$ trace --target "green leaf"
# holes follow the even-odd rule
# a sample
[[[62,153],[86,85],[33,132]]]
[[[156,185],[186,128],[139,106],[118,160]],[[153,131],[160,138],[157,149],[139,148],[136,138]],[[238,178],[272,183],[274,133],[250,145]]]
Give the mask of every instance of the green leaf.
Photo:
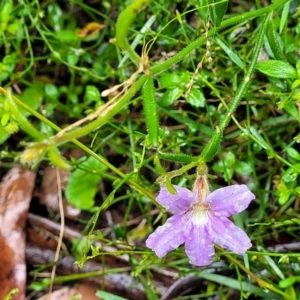
[[[279,32],[282,33],[282,31],[286,23],[287,23],[288,15],[290,7],[290,2],[288,2],[284,5],[283,10],[281,16],[280,23],[280,27]]]
[[[54,85],[49,83],[45,85],[45,92],[46,96],[50,98],[53,101],[57,101],[59,96],[59,91],[57,87]]]
[[[95,102],[99,104],[103,103],[103,99],[102,101],[101,96],[99,90],[96,86],[92,85],[87,85],[85,89],[84,100],[86,104],[88,104],[92,102]]]
[[[288,63],[283,61],[277,60],[265,60],[267,61],[262,61],[256,64],[256,69],[265,74],[272,77],[279,78],[294,78],[294,79],[298,78],[297,72],[295,68]]]
[[[212,167],[212,169],[216,172],[222,173],[224,177],[225,181],[229,182],[232,179],[233,175],[233,169],[232,167],[235,162],[235,156],[232,152],[228,152],[224,160],[221,160],[215,163]]]
[[[182,94],[183,92],[184,91],[180,88],[177,87],[166,91],[160,100],[160,104],[165,107],[172,105]]]
[[[3,33],[5,31],[9,21],[10,21],[11,12],[13,7],[13,1],[11,0],[5,0],[7,1],[3,1],[1,6],[0,7],[0,28]]]
[[[20,95],[21,100],[31,108],[35,110],[37,110],[43,98],[41,94],[39,93],[37,89],[29,87],[27,88],[26,88],[21,96]],[[21,107],[20,108],[21,113],[25,116],[27,116],[31,115],[28,111]]]
[[[248,175],[252,174],[252,167],[250,163],[248,162],[238,161],[235,166],[236,172],[238,172],[240,174],[244,175]]]
[[[230,151],[226,154],[226,158],[225,159],[228,165],[228,166],[232,166],[234,165],[236,161],[235,154],[231,151]]]
[[[192,88],[186,100],[190,104],[194,107],[198,108],[200,107],[204,107],[206,99],[205,99],[204,95],[201,90],[196,88]]]
[[[79,37],[78,36],[75,32],[76,31],[70,30],[59,30],[55,35],[56,38],[61,42],[67,43],[71,43],[79,41]]]
[[[288,155],[292,158],[296,160],[300,160],[300,155],[298,151],[293,148],[290,148],[290,146],[287,150]]]
[[[67,62],[72,66],[76,66],[79,60],[80,56],[76,53],[75,52],[70,50],[69,52],[68,50],[67,57]]]
[[[128,299],[118,296],[112,294],[107,292],[98,290],[96,293],[96,296],[103,300],[128,300]]]
[[[279,281],[279,286],[280,288],[285,289],[291,286],[295,283],[300,281],[300,276],[293,276],[286,278]]]
[[[10,135],[9,134],[1,124],[0,127],[0,145],[2,144],[8,139]]]
[[[89,159],[83,158],[79,164],[77,169],[72,173],[69,179],[66,189],[66,197],[70,204],[80,209],[87,210],[91,209],[94,204],[94,197],[98,189],[99,182],[103,174],[106,170],[106,168],[103,164],[93,157],[87,158]]]
[[[282,61],[284,61],[286,60],[282,50],[279,42],[279,38],[274,28],[273,19],[269,19],[266,32],[266,36],[272,51],[275,59]]]
[[[270,149],[269,145],[267,143],[260,133],[252,126],[250,128],[250,132],[256,139],[260,146],[267,150]]]
[[[162,88],[169,88],[177,85],[180,84],[181,81],[179,76],[175,73],[166,73],[159,77],[159,82]]]
[[[243,61],[239,58],[238,54],[231,50],[220,38],[216,38],[215,40],[227,55],[230,60],[231,60],[238,66],[242,69],[243,69],[244,65]]]
[[[58,4],[54,3],[49,3],[49,4],[47,7],[47,20],[49,24],[53,27],[56,32],[62,30],[63,26],[63,12]]]
[[[228,2],[227,0],[215,0],[211,1],[208,1],[212,3],[213,4],[209,6],[210,17],[213,24],[218,27],[221,23],[225,14],[226,10],[227,10]]]

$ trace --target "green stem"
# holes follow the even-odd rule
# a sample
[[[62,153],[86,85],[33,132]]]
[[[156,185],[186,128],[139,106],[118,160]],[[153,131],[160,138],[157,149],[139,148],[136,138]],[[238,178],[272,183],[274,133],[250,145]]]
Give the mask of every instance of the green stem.
[[[105,116],[101,116],[96,120],[91,122],[87,125],[71,132],[67,133],[62,136],[53,137],[53,140],[58,144],[62,144],[76,138],[76,139],[88,134],[97,128],[98,128],[104,124],[120,111],[127,102],[140,89],[146,80],[147,76],[143,74],[138,81],[134,83],[125,95],[118,100],[118,101],[112,108]],[[213,35],[220,30],[224,28],[235,24],[241,22],[260,16],[260,15],[272,12],[280,7],[290,0],[280,0],[267,7],[251,12],[246,13],[229,19],[222,22],[220,27],[211,29],[208,33],[208,37]],[[153,76],[159,73],[168,69],[173,65],[177,63],[181,60],[192,51],[201,45],[205,43],[206,39],[205,35],[200,37],[189,45],[176,55],[171,58],[160,65],[151,68],[150,71]]]
[[[127,181],[127,183],[141,193],[145,195],[150,199],[155,202],[155,198],[153,194],[133,180],[129,179],[127,179],[129,174],[125,174],[117,168],[112,165],[106,160],[102,157],[98,155],[93,151],[83,144],[77,140],[73,139],[72,142],[84,151],[95,158],[106,166],[116,174]],[[53,123],[49,120],[31,108],[14,96],[12,96],[14,102],[22,107],[55,130],[60,132],[61,128],[60,127]],[[7,91],[1,87],[0,88],[0,94],[7,96]],[[46,140],[46,136],[43,136],[43,139]],[[27,133],[30,134],[30,132]]]
[[[135,82],[124,96],[114,104],[112,105],[111,109],[106,112],[105,115],[100,115],[98,119],[90,123],[85,126],[71,132],[63,134],[62,136],[58,135],[52,137],[53,140],[57,145],[65,143],[73,139],[76,139],[87,134],[100,127],[107,122],[122,109],[122,108],[137,92],[142,86],[148,77],[144,75],[136,82]]]
[[[136,0],[129,5],[128,5],[124,11],[120,14],[116,24],[116,45],[120,47],[123,50],[127,52],[132,61],[136,64],[138,64],[140,60],[140,56],[133,50],[128,42],[126,37],[130,26],[137,15],[140,9],[141,9],[152,0]]]
[[[223,133],[225,129],[229,123],[241,100],[243,95],[249,86],[251,77],[253,74],[256,63],[264,40],[264,36],[267,26],[267,22],[269,18],[268,14],[264,19],[258,36],[258,40],[256,45],[252,59],[245,77],[238,89],[234,99],[232,103],[229,107],[228,111],[224,117],[220,122],[219,126],[217,126],[213,135],[208,144],[204,148],[200,156],[203,160],[207,162],[213,159],[217,153],[222,137]]]
[[[236,265],[241,269],[253,279],[257,282],[260,287],[270,290],[282,296],[286,299],[295,300],[294,298],[288,295],[282,291],[278,289],[274,286],[265,281],[257,276],[243,265],[242,263],[237,260],[232,256],[229,254],[224,254],[225,257],[230,261]]]

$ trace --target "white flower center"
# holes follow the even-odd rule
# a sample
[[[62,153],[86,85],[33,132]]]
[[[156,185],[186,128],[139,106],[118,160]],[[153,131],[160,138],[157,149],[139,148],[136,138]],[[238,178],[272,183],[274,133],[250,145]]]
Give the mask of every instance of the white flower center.
[[[193,205],[192,206],[190,210],[191,215],[191,219],[193,223],[193,224],[199,226],[207,224],[209,220],[210,214],[210,209],[209,205],[202,203],[198,203]]]

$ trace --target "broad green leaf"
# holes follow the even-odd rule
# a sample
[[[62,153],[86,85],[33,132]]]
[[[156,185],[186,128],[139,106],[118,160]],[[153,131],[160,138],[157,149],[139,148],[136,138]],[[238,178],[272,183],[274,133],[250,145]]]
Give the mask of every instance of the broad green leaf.
[[[194,107],[198,108],[200,107],[204,107],[206,99],[205,99],[204,95],[201,90],[196,88],[192,88],[186,100],[186,101]]]
[[[296,182],[296,181],[298,174],[293,168],[288,168],[282,175],[282,180],[286,183],[293,183],[293,186]]]
[[[55,35],[55,36],[60,42],[67,43],[71,43],[79,41],[79,38],[75,31],[71,30],[59,30]]]
[[[296,160],[300,160],[300,155],[298,151],[293,148],[290,148],[290,146],[287,150],[288,155],[292,158]]]
[[[7,1],[3,1],[1,6],[0,7],[0,28],[3,33],[5,31],[10,20],[12,8],[13,8],[13,1],[11,0],[5,0]]]
[[[49,3],[49,4],[47,7],[47,18],[48,22],[54,29],[57,32],[63,29],[63,12],[58,4],[54,3]]]
[[[228,166],[232,166],[234,165],[236,161],[235,154],[231,151],[229,151],[226,155],[225,159],[228,165]]]
[[[277,187],[277,189],[279,193],[279,197],[278,201],[280,205],[284,205],[289,199],[292,193],[292,189],[291,191],[284,182],[285,181],[281,180]]]
[[[248,175],[252,174],[252,168],[250,163],[248,162],[238,161],[235,165],[236,172],[238,172],[240,174],[244,175]]]
[[[256,69],[265,74],[272,77],[279,78],[294,78],[294,79],[298,78],[297,72],[295,68],[288,63],[283,61],[277,60],[265,60],[267,61],[262,61],[257,63],[256,65]]]
[[[220,38],[216,38],[215,40],[227,55],[229,58],[231,60],[238,66],[242,69],[243,69],[244,65],[243,61],[239,58],[238,54],[232,51]]]
[[[178,74],[174,73],[166,73],[159,77],[159,82],[162,88],[169,88],[177,85],[181,83],[180,78]]]
[[[88,159],[84,158],[82,159],[77,168],[71,175],[68,182],[66,189],[66,197],[69,203],[76,207],[80,209],[87,210],[91,209],[94,204],[94,197],[98,189],[99,182],[101,178],[103,173],[106,171],[106,167],[100,162],[93,157],[89,157]]]
[[[79,55],[75,53],[76,52],[69,50],[71,51],[68,51],[66,58],[67,58],[67,62],[72,66],[76,66],[78,62],[80,57],[79,56]]]
[[[54,85],[49,83],[45,85],[45,93],[47,97],[54,101],[57,101],[59,96],[59,91],[57,87]]]
[[[85,89],[84,100],[86,104],[88,104],[92,102],[95,102],[99,104],[103,103],[103,99],[102,101],[101,96],[99,90],[96,86],[92,85],[87,85]]]
[[[37,89],[29,87],[25,89],[23,93],[20,97],[21,100],[31,108],[35,110],[37,110],[43,98],[41,94],[39,93]],[[29,116],[30,114],[28,111],[21,107],[20,108],[21,113],[25,116]]]
[[[162,97],[159,102],[162,106],[166,107],[171,105],[182,95],[183,91],[181,88],[175,87],[175,88],[167,90]]]

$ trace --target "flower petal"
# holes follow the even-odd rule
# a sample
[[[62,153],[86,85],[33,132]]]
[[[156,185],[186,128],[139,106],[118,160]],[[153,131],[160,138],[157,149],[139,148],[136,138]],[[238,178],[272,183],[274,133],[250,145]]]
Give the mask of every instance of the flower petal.
[[[193,204],[197,202],[197,200],[195,196],[191,191],[186,188],[174,185],[174,189],[175,188],[177,192],[176,196],[175,194],[171,194],[166,188],[167,187],[162,187],[159,194],[156,199],[158,203],[165,207],[167,210],[173,214],[179,214],[184,213],[187,211],[191,204]]]
[[[215,216],[219,216],[226,217],[236,214],[246,209],[251,201],[256,198],[253,192],[252,194],[246,185],[232,185],[227,187],[221,188],[216,190],[207,196],[206,203],[210,205],[211,209]]]
[[[162,257],[166,255],[170,251],[176,248],[185,242],[186,237],[189,233],[190,228],[191,224],[187,215],[175,215],[170,217],[164,225],[159,227],[150,235],[146,241],[146,246],[154,251],[158,257]]]
[[[205,226],[192,226],[190,233],[186,240],[185,245],[185,251],[189,259],[191,264],[198,266],[204,266],[208,265],[212,263],[215,251],[212,239],[209,235],[208,228]]]
[[[235,253],[241,255],[245,254],[246,250],[250,248],[252,245],[250,240],[246,233],[232,222],[225,217],[217,218],[211,215],[210,224],[210,235],[214,243]]]

